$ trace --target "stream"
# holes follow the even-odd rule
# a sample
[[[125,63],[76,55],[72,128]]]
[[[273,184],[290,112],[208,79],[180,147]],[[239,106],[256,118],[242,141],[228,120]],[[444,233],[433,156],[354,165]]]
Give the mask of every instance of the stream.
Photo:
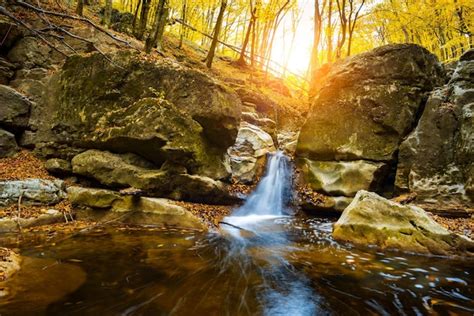
[[[474,297],[472,261],[406,254],[398,252],[378,252],[374,249],[362,250],[339,244],[331,238],[333,219],[295,216],[286,208],[291,197],[290,161],[282,154],[277,152],[269,161],[266,174],[246,203],[223,220],[219,230],[207,233],[176,229],[141,228],[120,230],[111,227],[94,230],[56,243],[50,242],[33,247],[24,242],[20,253],[26,257],[24,267],[7,285],[12,295],[0,299],[0,315],[260,315],[358,315],[363,314],[398,315],[472,315],[474,311]]]

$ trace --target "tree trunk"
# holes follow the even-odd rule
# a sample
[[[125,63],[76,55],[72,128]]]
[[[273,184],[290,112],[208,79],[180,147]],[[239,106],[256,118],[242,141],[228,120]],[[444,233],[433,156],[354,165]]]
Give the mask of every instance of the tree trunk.
[[[332,35],[333,37],[332,28],[332,14],[333,0],[329,0],[328,5],[328,15],[327,36],[326,34],[327,40],[327,62],[332,62],[333,58],[332,59],[333,55],[332,49],[333,51]]]
[[[141,0],[138,0],[132,24],[132,28],[134,33],[136,33],[137,30],[136,29],[138,14],[140,8],[141,2]]]
[[[150,7],[151,0],[142,0],[142,5],[138,29],[136,33],[136,38],[142,40],[147,27],[148,17],[148,15]]]
[[[104,24],[110,27],[111,23],[112,13],[112,0],[106,0],[106,4],[104,12]]]
[[[181,48],[183,44],[183,40],[185,35],[185,29],[184,24],[181,24],[180,33],[180,39],[179,43],[178,48]],[[187,4],[187,0],[183,0],[182,13],[181,18],[182,16],[182,22],[185,23],[186,23],[186,14]]]
[[[84,0],[77,0],[77,4],[76,9],[75,11],[77,15],[82,16],[83,16]]]
[[[253,8],[251,14],[251,16],[246,34],[245,33],[245,38],[243,43],[242,46],[239,59],[238,62],[238,64],[245,65],[245,55],[249,41],[253,26],[256,8]]]
[[[310,65],[311,82],[313,83],[315,79],[315,74],[318,67],[318,62],[319,44],[321,36],[322,18],[320,8],[319,0],[315,0],[314,3],[315,14],[314,17],[314,25],[313,44],[311,56]]]
[[[156,45],[159,52],[163,51],[162,45],[162,41],[164,30],[168,16],[169,9],[166,6],[167,0],[159,0],[157,4],[155,15],[155,20],[152,32],[149,35],[146,40],[145,49],[146,53],[150,53],[153,47]]]
[[[227,0],[221,0],[221,5],[216,23],[213,34],[213,38],[211,44],[208,54],[206,58],[206,64],[207,68],[211,68],[214,57],[216,47],[219,36],[220,30],[222,26],[223,19],[225,10],[227,5]]]

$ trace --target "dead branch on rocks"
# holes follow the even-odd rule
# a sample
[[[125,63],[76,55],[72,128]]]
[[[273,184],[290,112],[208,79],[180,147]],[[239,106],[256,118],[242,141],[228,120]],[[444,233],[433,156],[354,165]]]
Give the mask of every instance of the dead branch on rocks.
[[[2,6],[0,6],[0,14],[2,14],[8,17],[25,28],[33,33],[37,36],[47,45],[64,56],[67,57],[67,55],[56,47],[50,42],[39,32],[31,27],[27,24],[21,20],[15,17],[12,13]]]
[[[61,17],[61,18],[70,19],[83,22],[91,26],[101,32],[105,34],[114,40],[123,44],[130,48],[135,49],[130,43],[124,40],[119,38],[113,34],[102,27],[98,25],[92,21],[84,17],[71,15],[63,13],[56,12],[45,10],[22,1],[15,1],[16,4],[32,10],[36,12],[52,16]]]
[[[0,5],[0,13],[8,17],[28,30],[42,40],[45,44],[65,57],[69,56],[45,38],[49,37],[61,43],[74,53],[78,53],[74,48],[65,41],[65,36],[87,43],[91,48],[99,53],[109,62],[121,68],[121,67],[117,65],[103,52],[96,46],[94,42],[86,38],[77,35],[66,29],[72,28],[71,26],[54,24],[45,17],[47,15],[71,19],[86,22],[87,24],[104,33],[113,39],[129,47],[134,48],[128,42],[117,37],[103,28],[88,19],[82,17],[78,17],[61,13],[54,12],[42,9],[39,5],[37,7],[22,1],[17,1],[16,4],[24,7],[33,10],[38,17],[49,26],[38,30],[34,29],[25,22],[18,18],[4,7]],[[50,33],[51,31],[65,35],[66,36]]]

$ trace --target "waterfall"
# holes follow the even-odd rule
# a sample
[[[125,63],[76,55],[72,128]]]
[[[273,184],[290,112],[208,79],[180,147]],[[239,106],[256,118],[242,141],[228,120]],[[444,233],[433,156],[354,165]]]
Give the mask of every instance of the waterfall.
[[[235,216],[262,215],[268,215],[279,216],[284,215],[287,213],[286,209],[292,194],[291,189],[291,184],[292,180],[291,175],[291,168],[289,158],[280,151],[275,152],[277,153],[272,154],[268,160],[266,174],[261,180],[256,189],[248,198],[245,204],[232,213]]]
[[[231,216],[227,216],[223,221],[228,226],[222,228],[235,237],[239,237],[241,232],[238,228],[242,228],[247,231],[256,232],[264,227],[269,229],[268,221],[288,214],[288,205],[291,199],[292,193],[292,183],[291,166],[289,158],[282,151],[277,151],[269,157],[266,168],[266,173],[257,186],[255,191],[249,196],[244,204],[233,212]],[[265,225],[262,221],[267,222]],[[238,227],[230,227],[233,225]]]

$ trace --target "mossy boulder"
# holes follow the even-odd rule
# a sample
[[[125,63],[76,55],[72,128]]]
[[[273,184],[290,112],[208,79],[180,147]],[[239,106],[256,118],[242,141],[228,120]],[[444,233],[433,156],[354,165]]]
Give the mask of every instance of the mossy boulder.
[[[102,55],[94,53],[86,56],[73,56],[68,58],[61,71],[49,81],[47,92],[42,102],[46,105],[45,113],[51,117],[50,123],[44,125],[36,135],[36,142],[56,146],[63,144],[78,148],[89,148],[112,151],[119,153],[135,153],[150,161],[159,169],[164,162],[182,165],[189,174],[203,175],[215,179],[223,179],[229,176],[223,165],[224,155],[228,147],[234,143],[240,122],[241,102],[237,95],[231,90],[198,71],[183,67],[166,59],[152,61],[136,52],[125,50],[109,55],[110,60],[105,59]]]
[[[474,242],[468,238],[451,232],[437,223],[422,209],[416,206],[404,205],[388,200],[373,193],[365,191],[359,191],[353,201],[345,210],[334,226],[333,237],[337,240],[351,243],[360,246],[375,246],[382,249],[395,249],[410,252],[440,255],[474,255]]]
[[[369,52],[345,59],[332,65],[315,97],[307,119],[300,133],[297,148],[297,155],[315,160],[355,160],[362,159],[376,161],[387,161],[393,159],[401,141],[412,129],[427,97],[427,93],[443,81],[443,72],[435,56],[422,47],[412,44],[399,44],[380,47]]]

